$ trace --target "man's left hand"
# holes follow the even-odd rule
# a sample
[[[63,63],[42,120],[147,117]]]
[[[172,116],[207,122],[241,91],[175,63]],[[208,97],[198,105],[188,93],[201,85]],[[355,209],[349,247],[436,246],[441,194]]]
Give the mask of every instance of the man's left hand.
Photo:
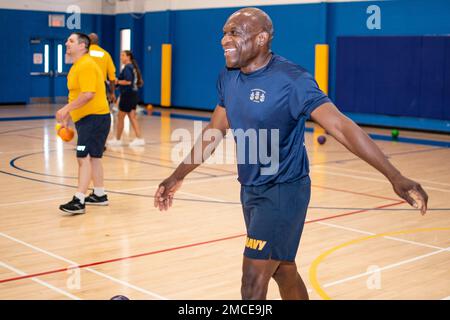
[[[427,208],[428,196],[420,184],[403,176],[399,176],[399,177],[393,180],[392,183],[394,191],[402,198],[408,202],[412,206],[416,208],[420,209],[422,216],[426,213]],[[420,206],[418,203],[416,202],[420,202]]]

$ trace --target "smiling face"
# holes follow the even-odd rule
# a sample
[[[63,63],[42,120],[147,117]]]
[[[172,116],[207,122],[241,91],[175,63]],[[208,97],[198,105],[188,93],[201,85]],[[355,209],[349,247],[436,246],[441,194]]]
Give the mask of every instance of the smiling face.
[[[252,24],[251,17],[240,12],[237,12],[230,17],[223,28],[223,37],[221,43],[223,48],[227,67],[232,68],[242,68],[248,65],[258,54],[261,48],[257,43],[257,37],[259,33],[255,27],[255,23]]]

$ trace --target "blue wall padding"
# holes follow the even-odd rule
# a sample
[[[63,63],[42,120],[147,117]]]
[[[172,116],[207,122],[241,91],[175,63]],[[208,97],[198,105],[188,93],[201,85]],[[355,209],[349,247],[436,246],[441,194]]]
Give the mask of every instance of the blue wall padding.
[[[350,112],[431,118],[444,120],[448,118],[450,82],[449,66],[450,62],[450,37],[431,37],[423,36],[397,37],[393,36],[387,37],[339,37],[337,43],[336,68],[336,104],[344,111]]]

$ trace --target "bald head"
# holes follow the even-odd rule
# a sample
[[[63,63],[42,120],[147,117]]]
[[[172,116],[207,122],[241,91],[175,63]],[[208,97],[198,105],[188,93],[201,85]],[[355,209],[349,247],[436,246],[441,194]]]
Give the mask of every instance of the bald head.
[[[270,17],[263,11],[257,8],[250,7],[241,9],[232,14],[227,20],[223,28],[223,35],[221,43],[224,50],[225,61],[228,68],[237,68],[246,73],[256,70],[269,62],[271,55],[270,47],[273,36],[273,26]]]
[[[274,31],[272,21],[268,14],[262,10],[257,8],[252,7],[248,7],[239,10],[235,12],[228,18],[227,22],[231,20],[235,20],[239,23],[244,24],[248,31],[253,32],[258,32],[263,31],[268,33],[269,37],[269,45],[273,37]]]
[[[91,33],[90,32],[89,37],[91,44],[98,44],[99,39],[97,34],[95,33]]]

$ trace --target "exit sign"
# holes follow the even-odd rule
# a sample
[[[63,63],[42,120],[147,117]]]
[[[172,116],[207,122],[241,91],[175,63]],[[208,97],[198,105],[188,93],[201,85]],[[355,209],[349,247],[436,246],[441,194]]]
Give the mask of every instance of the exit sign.
[[[48,17],[49,27],[65,27],[65,15],[63,14],[49,14]]]

